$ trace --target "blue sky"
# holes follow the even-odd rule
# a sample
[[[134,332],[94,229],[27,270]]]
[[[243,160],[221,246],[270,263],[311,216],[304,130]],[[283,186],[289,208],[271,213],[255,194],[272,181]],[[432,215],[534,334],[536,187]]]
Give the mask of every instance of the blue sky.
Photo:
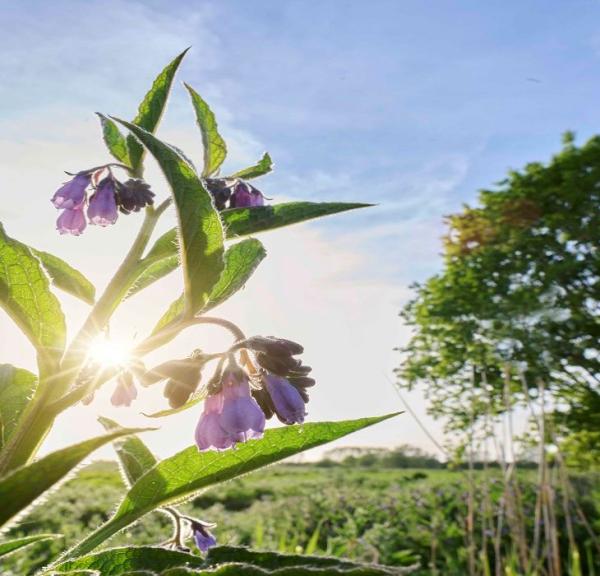
[[[254,331],[301,337],[307,345],[307,359],[321,375],[311,408],[311,418],[343,418],[400,407],[388,379],[398,359],[392,349],[408,337],[396,314],[410,294],[408,285],[438,271],[443,216],[474,200],[477,190],[500,180],[509,168],[518,168],[528,161],[545,160],[560,147],[561,132],[574,129],[581,141],[599,130],[600,3],[595,1],[445,2],[360,0],[138,2],[124,0],[71,2],[1,2],[0,85],[1,218],[10,234],[66,257],[101,286],[135,231],[135,217],[122,218],[112,230],[88,230],[81,239],[59,237],[54,230],[55,211],[47,200],[62,180],[62,170],[76,170],[101,163],[107,157],[99,140],[95,110],[130,118],[156,72],[185,47],[192,46],[178,76],[199,90],[212,105],[230,149],[227,167],[238,168],[253,162],[268,149],[278,169],[259,184],[274,200],[291,199],[364,201],[377,203],[378,207],[263,236],[270,255],[245,290],[221,311]],[[160,134],[200,159],[201,148],[185,93],[177,85]],[[131,304],[134,308],[115,321],[129,338],[147,329],[150,297],[167,304],[178,285],[174,277]],[[407,416],[349,440],[367,444],[395,444],[408,441],[431,447]],[[90,410],[111,410],[101,396],[95,408],[74,410],[48,439],[51,448],[71,439],[79,422],[90,419]],[[193,424],[194,414],[166,423],[156,449],[167,453],[190,442],[180,429]],[[33,357],[24,340],[2,337],[0,361],[31,365]],[[76,328],[86,308],[68,299],[65,304]],[[185,351],[204,335],[184,337],[171,353]],[[416,393],[409,398],[420,415],[426,410],[423,399]],[[164,194],[159,173],[150,168],[148,176]],[[3,336],[14,332],[4,315],[0,319]],[[114,411],[109,414],[127,423],[133,416]]]

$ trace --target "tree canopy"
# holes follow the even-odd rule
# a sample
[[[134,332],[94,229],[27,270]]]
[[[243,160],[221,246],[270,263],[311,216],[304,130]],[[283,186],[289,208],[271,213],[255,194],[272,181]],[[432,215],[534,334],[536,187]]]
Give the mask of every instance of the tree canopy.
[[[464,206],[461,212],[447,217],[448,231],[444,239],[444,265],[442,271],[416,287],[416,297],[402,310],[402,317],[415,329],[408,345],[402,349],[403,360],[397,371],[401,387],[422,385],[431,403],[432,414],[450,417],[451,424],[459,427],[482,408],[472,401],[483,396],[500,410],[504,407],[504,392],[511,391],[511,401],[522,401],[530,394],[535,397],[541,386],[552,396],[557,407],[557,422],[571,430],[585,430],[600,437],[600,419],[591,407],[600,405],[600,254],[600,136],[578,147],[571,132],[563,138],[563,149],[546,164],[530,163],[519,171],[513,171],[493,189],[480,191],[476,207]]]

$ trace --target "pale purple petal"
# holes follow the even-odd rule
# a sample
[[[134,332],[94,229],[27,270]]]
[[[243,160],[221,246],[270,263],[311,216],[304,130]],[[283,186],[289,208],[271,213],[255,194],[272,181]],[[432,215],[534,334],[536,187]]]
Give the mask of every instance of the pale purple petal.
[[[247,379],[237,384],[226,386],[223,391],[224,395],[224,403],[222,412],[220,416],[220,424],[222,428],[238,441],[242,441],[251,438],[260,437],[264,430],[265,422],[265,418],[264,414],[257,403],[251,395]]]
[[[73,209],[65,209],[60,215],[57,220],[57,230],[62,234],[66,234],[66,233],[78,236],[85,230],[87,224],[86,223],[85,216],[83,212],[83,204]]]
[[[90,199],[87,214],[91,224],[106,226],[110,224],[114,224],[118,216],[118,211],[115,196],[115,187],[113,179],[108,177],[100,182],[95,193]]]
[[[51,201],[56,208],[72,209],[82,204],[85,198],[85,190],[89,185],[91,177],[91,174],[87,173],[81,173],[76,175],[73,179],[63,185],[54,195]]]

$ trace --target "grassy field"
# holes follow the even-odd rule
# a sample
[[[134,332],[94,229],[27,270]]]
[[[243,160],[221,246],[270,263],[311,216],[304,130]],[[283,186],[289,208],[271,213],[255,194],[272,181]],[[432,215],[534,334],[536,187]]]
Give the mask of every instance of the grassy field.
[[[362,561],[373,561],[391,565],[407,565],[418,563],[421,567],[417,574],[464,574],[467,551],[465,528],[467,505],[467,477],[464,471],[421,469],[383,469],[287,464],[268,468],[204,493],[180,507],[186,514],[219,523],[216,532],[220,543],[247,545],[271,550],[343,556]],[[11,536],[42,532],[62,533],[65,539],[41,543],[8,558],[3,564],[1,573],[6,576],[25,575],[46,562],[50,555],[107,519],[125,490],[116,463],[99,462],[82,469],[10,531]],[[165,514],[155,512],[111,540],[109,546],[128,544],[157,544],[171,536],[171,522]],[[600,484],[598,475],[574,476],[580,504],[596,530],[600,534]],[[518,475],[525,519],[533,516],[535,471],[523,471]],[[478,494],[487,486],[493,503],[497,504],[503,492],[498,469],[487,473],[475,472]],[[583,561],[586,567],[592,552],[583,525],[574,522]],[[485,538],[485,524],[480,523],[482,514],[476,514],[475,537]],[[503,552],[509,556],[511,543],[507,540]]]

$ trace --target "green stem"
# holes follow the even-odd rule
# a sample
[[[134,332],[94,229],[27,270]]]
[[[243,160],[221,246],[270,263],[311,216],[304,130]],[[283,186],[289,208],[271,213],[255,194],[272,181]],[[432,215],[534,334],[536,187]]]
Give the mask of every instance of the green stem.
[[[106,326],[112,314],[124,297],[138,275],[138,264],[147,245],[158,218],[162,212],[149,208],[137,237],[127,255],[103,294],[90,313],[84,324],[68,349],[61,367],[70,377],[65,379],[63,386],[55,386],[52,397],[57,399],[72,385],[74,380],[87,358],[89,342]]]

